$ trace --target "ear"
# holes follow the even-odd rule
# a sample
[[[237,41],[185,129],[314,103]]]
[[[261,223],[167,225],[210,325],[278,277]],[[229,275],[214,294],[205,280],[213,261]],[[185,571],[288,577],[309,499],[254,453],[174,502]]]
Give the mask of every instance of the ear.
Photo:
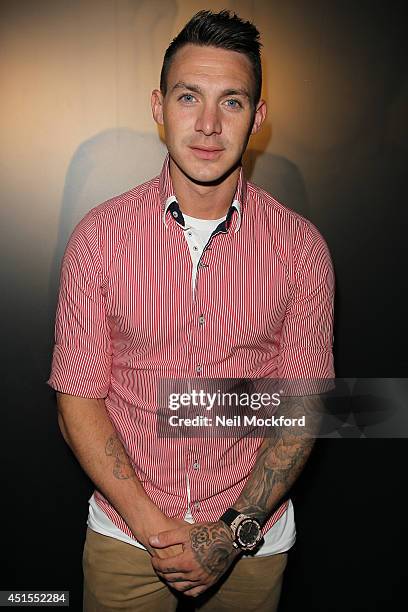
[[[251,131],[251,135],[257,133],[260,129],[266,117],[267,113],[267,106],[265,100],[261,99],[258,103],[256,109],[253,126]]]
[[[158,125],[163,125],[163,102],[164,98],[162,93],[159,89],[152,90],[151,99],[151,105],[153,117],[155,121]]]

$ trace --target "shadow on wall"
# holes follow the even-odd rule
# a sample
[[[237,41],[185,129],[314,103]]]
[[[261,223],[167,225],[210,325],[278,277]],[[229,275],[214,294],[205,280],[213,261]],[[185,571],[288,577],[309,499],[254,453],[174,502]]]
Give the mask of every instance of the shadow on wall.
[[[243,165],[245,170],[245,174],[250,181],[261,187],[271,194],[275,199],[289,208],[302,215],[308,218],[309,212],[309,204],[305,185],[303,177],[298,168],[294,163],[283,157],[256,150],[247,150],[243,159]]]
[[[58,290],[60,265],[68,239],[77,224],[90,209],[112,197],[124,192],[158,174],[166,154],[166,148],[155,135],[139,133],[125,128],[115,128],[103,132],[83,142],[77,149],[70,163],[65,181],[58,230],[56,246],[50,273],[49,286],[49,300],[51,316],[55,316],[56,299]]]
[[[75,226],[90,209],[112,197],[148,180],[160,173],[161,167],[167,151],[165,145],[157,135],[140,133],[124,128],[107,130],[84,142],[78,147],[69,166],[65,182],[58,231],[58,235],[49,282],[49,302],[52,319],[55,314],[56,299],[58,288],[60,265],[67,242]],[[307,216],[307,198],[303,179],[297,167],[287,159],[260,151],[248,150],[243,160],[244,169],[248,179],[265,189],[281,202],[300,213]]]

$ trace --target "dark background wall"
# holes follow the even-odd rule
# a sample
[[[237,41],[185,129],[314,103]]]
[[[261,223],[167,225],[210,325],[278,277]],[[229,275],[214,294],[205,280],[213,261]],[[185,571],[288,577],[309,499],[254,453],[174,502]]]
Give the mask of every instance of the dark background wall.
[[[54,394],[45,384],[49,371],[59,261],[68,236],[76,222],[93,205],[158,173],[165,150],[149,114],[149,92],[157,85],[162,55],[169,40],[196,10],[230,8],[258,24],[263,35],[264,93],[270,109],[267,127],[252,142],[244,162],[249,178],[269,190],[275,197],[311,219],[323,233],[332,252],[337,278],[335,354],[338,377],[403,378],[407,371],[406,340],[406,225],[407,104],[406,45],[402,2],[227,2],[167,2],[119,0],[38,2],[0,3],[0,31],[1,126],[0,161],[2,216],[1,254],[3,347],[2,355],[1,480],[1,521],[2,531],[0,589],[70,589],[73,610],[81,610],[81,557],[91,485],[66,446],[57,427]],[[281,611],[375,611],[391,607],[407,581],[406,564],[400,557],[406,542],[406,513],[403,506],[407,444],[403,431],[400,437],[372,437],[352,422],[327,439],[319,440],[309,464],[293,491],[299,537],[290,557]],[[407,403],[401,385],[398,393],[405,409]]]

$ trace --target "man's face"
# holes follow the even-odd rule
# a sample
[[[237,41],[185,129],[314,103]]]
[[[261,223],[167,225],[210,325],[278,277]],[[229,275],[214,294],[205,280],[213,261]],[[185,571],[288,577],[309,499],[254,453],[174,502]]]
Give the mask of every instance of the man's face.
[[[266,115],[266,104],[261,100],[255,110],[253,104],[253,70],[249,59],[241,53],[212,47],[204,47],[188,44],[178,50],[173,59],[168,73],[166,94],[164,98],[159,90],[155,90],[152,95],[152,110],[156,122],[164,126],[167,147],[173,161],[188,178],[195,182],[206,183],[218,180],[236,166],[245,150],[250,134],[257,132]]]

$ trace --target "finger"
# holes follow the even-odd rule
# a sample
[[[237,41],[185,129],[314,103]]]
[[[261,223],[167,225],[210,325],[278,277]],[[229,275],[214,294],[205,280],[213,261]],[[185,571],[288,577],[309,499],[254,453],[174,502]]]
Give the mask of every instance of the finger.
[[[153,556],[151,559],[151,563],[154,569],[164,574],[172,573],[187,572],[192,570],[186,565],[183,554],[175,555],[175,556],[163,559]]]
[[[188,582],[192,587],[201,585],[201,580],[198,579],[192,580],[185,574],[180,573],[166,574],[156,571],[157,575],[168,583],[170,584],[175,583],[179,583],[181,582],[186,583]]]
[[[191,590],[197,589],[199,587],[195,587],[191,582],[187,581],[179,581],[181,582],[168,583],[168,586],[177,591],[179,591],[185,593],[186,595],[191,593]]]
[[[181,528],[177,529],[160,532],[159,534],[155,535],[149,537],[149,544],[156,548],[164,548],[176,544],[181,544],[187,541],[188,539],[185,528]]]
[[[197,597],[206,591],[210,585],[204,585],[206,586],[195,587],[190,589],[186,589],[185,594],[186,596],[191,597]]]

